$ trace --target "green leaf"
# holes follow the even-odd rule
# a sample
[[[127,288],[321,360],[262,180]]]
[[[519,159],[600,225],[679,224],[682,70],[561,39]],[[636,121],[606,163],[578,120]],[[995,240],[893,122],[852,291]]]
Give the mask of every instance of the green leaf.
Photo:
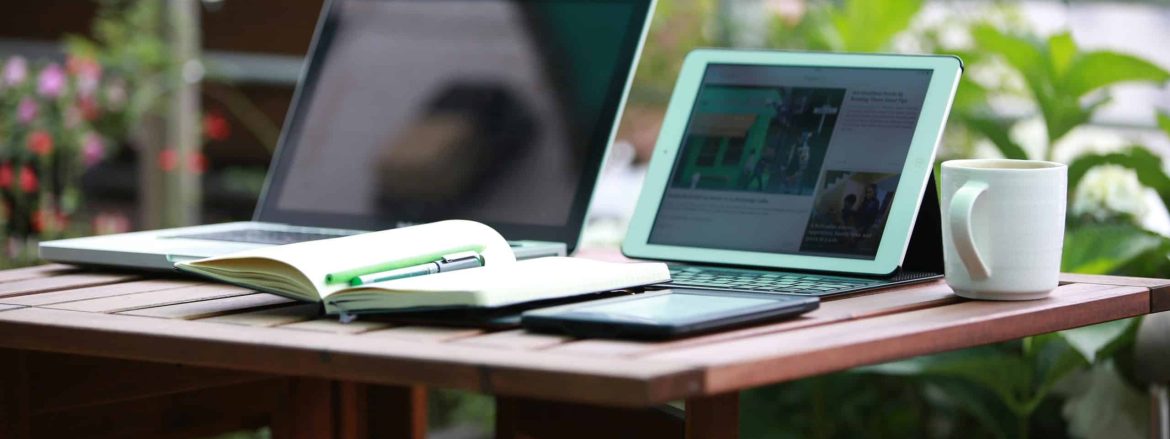
[[[1004,158],[1013,159],[1028,159],[1027,154],[1024,149],[1010,138],[1010,123],[988,117],[971,115],[961,115],[961,117],[968,127],[986,138],[992,142]]]
[[[1025,401],[1019,399],[1031,392],[1032,366],[1023,358],[989,347],[984,347],[920,357],[902,361],[863,368],[858,370],[865,372],[893,375],[936,376],[941,377],[958,378],[978,385],[996,394],[1001,401],[1015,413],[1024,410]]]
[[[1170,240],[1131,224],[1090,224],[1066,230],[1061,271],[1090,274],[1112,274],[1131,261],[1148,254],[1157,255],[1164,259],[1167,251],[1170,251]]]
[[[1157,113],[1156,118],[1158,126],[1170,137],[1170,115],[1163,113]]]
[[[1072,62],[1077,53],[1077,47],[1069,32],[1063,32],[1050,37],[1048,41],[1048,50],[1050,57],[1050,63],[1055,77],[1061,77]]]
[[[1074,437],[1098,438],[1103,437],[1145,437],[1149,404],[1145,395],[1129,386],[1110,362],[1096,367],[1062,384],[1062,393],[1067,396],[1061,411],[1068,423],[1069,433]]]
[[[837,10],[832,21],[837,32],[841,38],[839,50],[855,52],[875,52],[887,48],[895,36],[908,28],[912,19],[922,7],[923,0],[878,1],[868,0],[847,0],[841,10]]]
[[[1096,361],[1099,353],[1112,342],[1126,333],[1132,322],[1128,320],[1117,320],[1109,322],[1062,331],[1057,333],[1062,337],[1088,361]]]
[[[979,25],[972,28],[972,36],[975,40],[976,46],[987,52],[998,54],[1009,64],[1031,81],[1045,76],[1044,60],[1047,58],[1036,42],[1023,37],[1014,36],[1001,32],[990,25]]]
[[[1079,54],[1068,68],[1059,87],[1060,91],[1074,98],[1081,97],[1087,93],[1106,86],[1122,82],[1142,81],[1157,82],[1164,82],[1170,80],[1170,73],[1154,64],[1136,57],[1111,51],[1097,51]]]
[[[1079,157],[1069,165],[1068,176],[1068,182],[1069,194],[1073,193],[1086,173],[1093,167],[1105,164],[1113,164],[1123,166],[1134,170],[1142,184],[1155,190],[1165,205],[1170,206],[1170,178],[1163,169],[1161,158],[1145,148],[1134,146],[1121,152],[1102,154],[1086,154]]]

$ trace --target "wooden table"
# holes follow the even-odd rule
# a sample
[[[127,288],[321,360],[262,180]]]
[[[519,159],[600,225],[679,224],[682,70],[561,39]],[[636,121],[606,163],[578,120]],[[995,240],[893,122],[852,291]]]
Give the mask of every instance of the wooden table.
[[[1064,284],[1047,299],[1024,302],[981,302],[958,299],[942,281],[827,301],[818,310],[799,319],[664,343],[579,339],[522,332],[394,325],[365,321],[346,324],[315,315],[315,307],[266,294],[185,279],[83,271],[52,265],[0,272],[0,437],[114,436],[129,433],[146,436],[206,434],[227,429],[271,425],[275,437],[358,437],[366,435],[420,437],[426,433],[425,387],[459,388],[497,395],[498,437],[586,436],[616,431],[632,435],[711,437],[736,436],[739,390],[870,364],[1008,340],[1170,309],[1170,280],[1064,275]],[[685,423],[654,407],[677,400],[686,400]]]

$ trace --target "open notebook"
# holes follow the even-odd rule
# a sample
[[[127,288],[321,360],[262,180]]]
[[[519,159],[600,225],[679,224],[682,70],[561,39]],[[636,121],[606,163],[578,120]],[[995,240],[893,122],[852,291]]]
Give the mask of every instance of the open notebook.
[[[504,238],[488,226],[470,221],[452,220],[416,226],[350,236],[271,247],[176,264],[177,269],[225,282],[310,302],[323,302],[328,313],[361,313],[458,307],[497,307],[658,283],[671,280],[667,266],[661,263],[615,263],[564,257],[537,258],[518,262]],[[442,254],[453,249],[475,249],[482,258],[482,267],[352,286],[348,282],[327,282],[329,275],[390,261],[425,261],[429,255]]]

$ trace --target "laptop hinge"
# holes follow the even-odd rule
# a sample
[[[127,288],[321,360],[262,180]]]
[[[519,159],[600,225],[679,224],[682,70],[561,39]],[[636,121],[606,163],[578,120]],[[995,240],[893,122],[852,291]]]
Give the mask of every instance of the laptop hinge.
[[[938,192],[935,181],[935,175],[933,171],[929,177],[904,259],[898,272],[923,272],[940,274],[944,272],[941,224],[941,217]]]

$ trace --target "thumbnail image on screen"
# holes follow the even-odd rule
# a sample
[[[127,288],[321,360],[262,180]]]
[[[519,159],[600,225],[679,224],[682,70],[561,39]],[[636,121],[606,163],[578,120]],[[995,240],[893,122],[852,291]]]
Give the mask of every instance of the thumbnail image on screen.
[[[827,171],[820,189],[817,194],[804,238],[800,250],[804,252],[869,254],[876,253],[899,179],[898,174],[839,171]]]
[[[684,143],[681,162],[671,185],[682,188],[763,192],[781,194],[811,195],[816,185],[818,170],[823,162],[846,90],[837,88],[712,86],[703,89],[697,101]]]

